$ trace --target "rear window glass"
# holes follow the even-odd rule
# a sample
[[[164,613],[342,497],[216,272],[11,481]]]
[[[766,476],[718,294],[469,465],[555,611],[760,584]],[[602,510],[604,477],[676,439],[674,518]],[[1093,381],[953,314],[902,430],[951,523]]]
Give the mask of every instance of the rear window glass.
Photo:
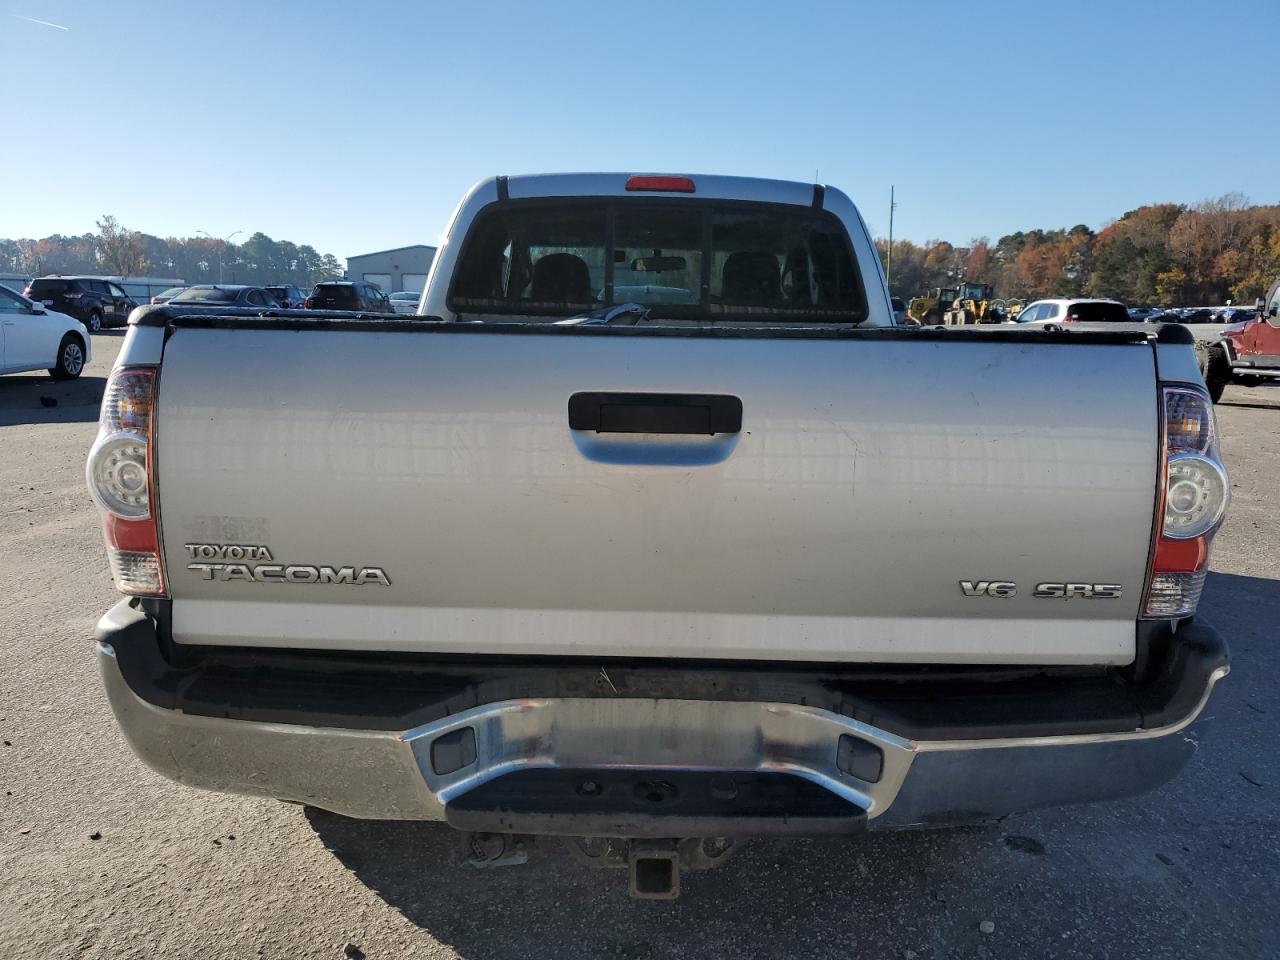
[[[36,279],[30,284],[31,296],[52,295],[64,293],[75,288],[75,282],[63,279]]]
[[[458,313],[560,317],[573,316],[621,303],[639,303],[649,308],[650,316],[712,321],[807,321],[857,323],[866,317],[864,293],[844,228],[831,214],[766,204],[636,200],[570,202],[514,202],[491,206],[478,217],[467,237],[448,303]]]
[[[1069,306],[1067,311],[1070,316],[1078,317],[1080,322],[1128,322],[1130,319],[1127,311],[1123,305],[1118,303],[1094,302],[1081,302]]]
[[[337,299],[354,299],[356,295],[355,287],[348,285],[317,285],[312,292],[312,297],[318,298]]]
[[[239,291],[235,290],[190,288],[175,296],[172,302],[232,303],[238,299]]]

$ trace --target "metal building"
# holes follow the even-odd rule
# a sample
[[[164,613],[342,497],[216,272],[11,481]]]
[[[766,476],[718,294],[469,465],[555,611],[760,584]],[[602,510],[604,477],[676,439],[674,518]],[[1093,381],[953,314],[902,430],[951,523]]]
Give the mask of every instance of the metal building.
[[[368,281],[377,285],[386,293],[405,291],[421,292],[425,286],[428,272],[437,248],[426,245],[416,245],[347,257],[347,279]]]

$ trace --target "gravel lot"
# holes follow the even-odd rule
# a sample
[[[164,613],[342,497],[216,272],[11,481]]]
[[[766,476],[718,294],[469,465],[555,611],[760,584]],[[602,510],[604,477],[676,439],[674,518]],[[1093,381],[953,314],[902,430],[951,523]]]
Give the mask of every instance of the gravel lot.
[[[1280,620],[1280,514],[1274,508],[1280,476],[1280,389],[1231,387],[1218,411],[1236,500],[1216,550],[1202,613],[1231,643],[1235,667],[1209,706],[1214,728],[1185,775],[1159,792],[1136,800],[1015,817],[997,827],[869,837],[853,841],[755,842],[715,871],[684,875],[684,896],[675,904],[631,901],[624,873],[579,867],[552,842],[535,847],[528,866],[484,872],[460,865],[459,837],[442,825],[361,823],[285,804],[198,792],[171,784],[136,762],[116,730],[96,674],[90,640],[96,619],[115,601],[94,510],[83,485],[83,459],[96,429],[97,404],[121,339],[115,330],[95,337],[95,361],[78,382],[59,385],[42,374],[0,377],[0,565],[11,585],[0,598],[0,951],[5,958],[367,958],[706,957],[1263,957],[1280,955],[1280,779],[1276,625]]]

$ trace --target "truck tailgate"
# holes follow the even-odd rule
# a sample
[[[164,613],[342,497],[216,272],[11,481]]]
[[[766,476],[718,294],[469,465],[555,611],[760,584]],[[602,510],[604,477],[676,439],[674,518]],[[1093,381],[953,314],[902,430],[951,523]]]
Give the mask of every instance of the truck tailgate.
[[[156,488],[177,642],[459,653],[958,663],[1128,663],[1151,541],[1159,438],[1153,349],[1146,344],[1028,342],[1028,338],[803,338],[576,335],[474,328],[389,329],[352,324],[324,329],[181,327],[167,340],[159,385]],[[713,395],[741,399],[741,431],[711,435],[596,432],[569,428],[569,397],[591,393]],[[1038,582],[1117,584],[1119,598],[1040,599],[1032,595]],[[968,595],[960,582],[1016,581],[1016,596]],[[228,556],[225,546],[265,548]]]

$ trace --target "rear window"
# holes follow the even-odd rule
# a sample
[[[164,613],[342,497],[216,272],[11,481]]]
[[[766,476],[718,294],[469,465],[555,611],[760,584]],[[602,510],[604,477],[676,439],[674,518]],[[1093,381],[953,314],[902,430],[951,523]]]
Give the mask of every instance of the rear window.
[[[621,199],[573,202],[518,201],[492,205],[479,215],[466,240],[448,300],[457,313],[561,317],[576,315],[616,304],[634,302],[649,307],[651,316],[713,321],[808,321],[857,323],[866,317],[865,298],[848,239],[840,222],[828,213],[765,204]]]
[[[172,302],[233,303],[238,299],[239,290],[213,289],[189,288],[175,296]]]
[[[356,300],[356,289],[350,285],[316,285],[310,295],[314,298],[338,300]]]
[[[1067,315],[1078,318],[1080,322],[1129,322],[1130,318],[1126,309],[1122,304],[1102,302],[1081,302],[1070,305],[1067,309]]]
[[[30,285],[31,297],[56,295],[64,293],[76,288],[76,281],[62,279],[34,279]]]

